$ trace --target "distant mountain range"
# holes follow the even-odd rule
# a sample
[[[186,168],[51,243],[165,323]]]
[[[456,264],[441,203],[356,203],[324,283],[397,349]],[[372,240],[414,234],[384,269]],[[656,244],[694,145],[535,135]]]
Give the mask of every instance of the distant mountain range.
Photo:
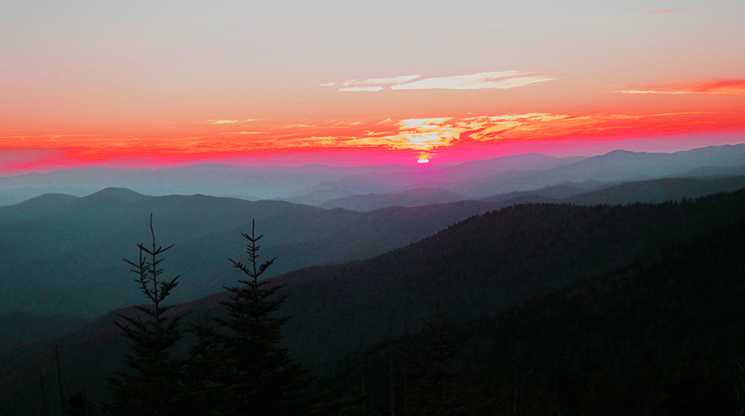
[[[650,203],[658,203],[668,201],[679,201],[686,198],[690,199],[721,192],[730,192],[745,188],[745,175],[713,179],[669,178],[644,181],[632,181],[619,184],[598,183],[566,184],[539,189],[534,191],[514,192],[497,195],[482,200],[506,204],[514,204],[530,202],[566,203],[581,205]]]
[[[342,188],[331,188],[327,189],[324,189],[312,191],[299,196],[283,198],[284,201],[306,205],[319,206],[325,202],[331,200],[340,199],[357,195],[357,194]]]
[[[529,191],[569,182],[581,183],[586,181],[615,182],[673,177],[710,177],[745,173],[745,143],[740,145],[714,146],[670,154],[618,151],[599,156],[558,158],[536,154],[515,155],[489,160],[467,162],[456,166],[412,166],[390,165],[347,168],[312,165],[295,168],[272,166],[258,168],[213,164],[204,164],[156,170],[142,169],[84,168],[0,178],[0,204],[10,205],[46,193],[62,193],[84,196],[108,187],[124,187],[146,195],[190,195],[229,196],[251,200],[282,198],[291,202],[319,205],[327,201],[356,195],[389,194],[420,188],[435,188],[448,190],[469,199],[478,199],[504,193]]]
[[[702,179],[698,178],[668,178],[643,181],[635,181],[620,183],[589,181],[579,183],[569,182],[529,191],[508,192],[481,199],[487,202],[496,203],[496,208],[520,203],[537,202],[570,203],[581,205],[608,204],[625,204],[641,202],[652,203],[681,200],[685,198],[694,198],[720,192],[732,191],[745,187],[745,175]],[[445,189],[425,188],[416,189],[389,194],[354,195],[336,199],[330,199],[315,205],[325,208],[341,208],[363,212],[396,206],[409,207],[446,203],[467,200],[466,198]]]
[[[440,204],[465,200],[465,198],[450,191],[442,189],[428,188],[418,188],[393,194],[373,194],[348,196],[343,198],[333,199],[322,202],[319,206],[326,209],[337,208],[342,208],[357,211],[372,211],[383,208],[395,206],[407,207]]]
[[[710,147],[669,154],[661,153],[646,153],[622,151],[614,151],[604,155],[588,158],[566,165],[551,169],[539,171],[512,171],[463,182],[447,189],[468,197],[485,197],[508,192],[533,190],[568,182],[582,182],[590,180],[605,182],[634,181],[667,177],[682,177],[701,168],[726,168],[742,166],[745,159],[745,144],[731,146]]]
[[[239,256],[245,245],[240,233],[250,230],[252,219],[256,220],[259,232],[267,234],[263,245],[267,254],[281,256],[272,270],[275,274],[315,264],[336,263],[373,256],[424,238],[457,221],[496,208],[497,204],[481,201],[465,201],[449,204],[410,208],[394,207],[367,213],[337,209],[328,210],[280,201],[249,201],[198,195],[150,197],[123,188],[108,188],[80,199],[69,195],[50,194],[0,209],[0,315],[16,310],[45,314],[63,313],[91,318],[113,308],[139,302],[138,292],[127,290],[132,279],[122,259],[136,255],[136,244],[149,239],[148,218],[152,213],[159,243],[176,245],[165,264],[168,271],[182,276],[178,300],[182,301],[217,292],[232,281],[234,275],[226,258]]]
[[[84,196],[109,187],[124,187],[140,193],[157,196],[177,194],[185,195],[200,194],[215,196],[236,196],[247,199],[270,199],[291,194],[299,194],[312,187],[361,172],[377,172],[386,173],[405,170],[404,166],[394,165],[347,168],[312,165],[295,168],[272,166],[258,168],[216,164],[201,163],[196,165],[155,170],[145,169],[87,168],[60,170],[44,174],[35,173],[11,177],[0,178],[0,203],[10,204],[46,193],[68,193],[78,196]]]
[[[325,203],[357,210],[326,209],[277,201],[252,201],[196,195],[152,197],[121,188],[109,188],[83,198],[60,194],[48,194],[0,210],[0,316],[14,310],[46,314],[67,314],[90,318],[113,308],[137,302],[138,293],[126,290],[130,279],[122,259],[135,252],[135,245],[148,237],[147,218],[154,213],[156,233],[163,244],[176,244],[169,261],[175,274],[182,274],[182,285],[176,300],[183,301],[218,292],[232,279],[226,258],[240,254],[243,244],[240,234],[250,228],[250,221],[256,218],[261,233],[266,233],[265,248],[281,257],[271,272],[280,273],[303,267],[368,258],[419,240],[470,216],[521,203],[551,202],[581,205],[647,203],[696,197],[745,187],[745,175],[711,180],[676,178],[624,183],[610,186],[596,183],[566,184],[531,191],[502,194],[481,201],[465,200],[447,203],[433,203],[460,199],[458,195],[443,190],[421,189],[390,195],[366,195],[335,200]]]

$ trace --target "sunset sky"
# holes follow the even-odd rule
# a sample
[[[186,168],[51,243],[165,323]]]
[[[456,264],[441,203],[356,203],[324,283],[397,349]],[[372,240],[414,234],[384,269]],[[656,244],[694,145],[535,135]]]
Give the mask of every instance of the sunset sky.
[[[428,162],[430,166],[530,152],[559,156],[600,154],[616,149],[674,152],[712,144],[745,143],[745,3],[741,0],[674,1],[640,0],[513,1],[318,1],[276,0],[272,1],[6,0],[0,3],[0,176],[87,166],[159,168],[206,161],[257,166],[270,165],[297,166],[312,163],[344,166]]]

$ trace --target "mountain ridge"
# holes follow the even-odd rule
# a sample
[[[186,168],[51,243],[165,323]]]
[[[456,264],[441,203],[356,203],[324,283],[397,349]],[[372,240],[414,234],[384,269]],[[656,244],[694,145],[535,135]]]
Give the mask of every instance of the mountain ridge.
[[[583,206],[548,204],[518,205],[462,220],[427,238],[367,260],[328,266],[313,266],[277,276],[275,283],[284,284],[291,293],[282,312],[293,317],[286,326],[286,343],[302,361],[322,368],[347,354],[388,339],[391,331],[401,337],[406,328],[416,330],[433,298],[437,296],[453,321],[458,322],[479,316],[496,316],[522,306],[529,299],[584,282],[587,277],[611,272],[640,260],[653,258],[661,250],[692,241],[742,219],[745,206],[745,189],[737,192],[718,194],[683,203]],[[25,362],[39,362],[38,354],[43,355],[53,345],[63,345],[63,371],[71,385],[100,395],[102,383],[91,380],[90,374],[99,374],[104,369],[114,369],[125,346],[111,320],[116,312],[111,312],[73,334],[29,346],[26,350],[0,357],[0,386],[7,391],[12,387],[19,398],[35,394],[38,389],[37,367],[23,367]],[[221,293],[178,305],[176,311],[219,311],[219,302],[226,294]],[[45,368],[53,368],[55,360],[46,353]],[[130,313],[128,307],[117,312]],[[128,290],[136,292],[131,282]]]
[[[75,169],[64,169],[42,174],[29,174],[0,178],[0,203],[11,204],[49,192],[59,192],[82,196],[110,187],[124,187],[143,194],[157,196],[172,194],[243,195],[255,199],[292,198],[311,192],[337,187],[358,194],[398,192],[418,187],[434,187],[446,189],[468,198],[484,198],[499,193],[532,190],[568,181],[579,182],[587,180],[626,181],[643,171],[650,178],[678,175],[699,169],[732,171],[745,157],[745,144],[707,147],[671,153],[653,153],[620,151],[589,157],[556,157],[537,154],[513,155],[489,160],[465,162],[455,166],[415,166],[389,165],[358,167],[333,167],[325,165],[310,165],[288,168],[275,166],[251,167],[207,163],[154,170],[95,167]]]

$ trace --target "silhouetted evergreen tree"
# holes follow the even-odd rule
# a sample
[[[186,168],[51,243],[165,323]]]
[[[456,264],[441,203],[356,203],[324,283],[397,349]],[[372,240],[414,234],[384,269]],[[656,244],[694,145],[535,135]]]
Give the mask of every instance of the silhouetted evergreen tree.
[[[287,296],[276,294],[285,285],[275,285],[268,279],[259,279],[275,259],[258,264],[260,246],[256,243],[264,236],[255,236],[255,221],[250,234],[242,234],[248,241],[247,247],[248,265],[231,259],[228,260],[248,278],[238,281],[244,286],[227,289],[231,292],[229,300],[223,303],[227,313],[225,319],[215,319],[221,325],[222,370],[221,379],[227,398],[222,402],[228,406],[228,414],[269,416],[274,415],[308,414],[308,406],[303,397],[303,389],[308,383],[308,377],[305,370],[291,359],[286,348],[280,346],[282,339],[282,327],[289,318],[276,316]]]
[[[425,322],[425,328],[422,342],[409,358],[411,362],[409,398],[407,398],[410,414],[417,415],[441,416],[454,414],[459,406],[456,389],[455,380],[458,374],[452,364],[452,359],[460,349],[460,345],[450,332],[447,319],[443,313],[439,302],[433,302],[434,312]]]
[[[163,260],[162,255],[174,245],[162,248],[157,245],[151,215],[150,220],[150,228],[152,243],[149,248],[142,244],[138,244],[139,256],[137,261],[123,260],[134,268],[130,270],[137,275],[137,281],[143,294],[150,302],[150,306],[135,306],[139,314],[134,317],[118,315],[126,323],[114,322],[122,331],[124,336],[131,340],[130,352],[123,359],[129,369],[109,380],[114,394],[114,402],[110,410],[115,415],[153,415],[162,416],[183,414],[179,401],[180,391],[181,362],[172,356],[171,351],[175,343],[182,337],[183,331],[179,325],[183,316],[172,316],[167,312],[173,307],[163,305],[164,301],[178,284],[179,275],[169,280],[162,277],[163,271],[160,265]]]
[[[70,396],[62,412],[63,416],[93,416],[97,414],[94,406],[86,397],[82,392],[77,392]]]
[[[373,411],[366,408],[365,402],[368,396],[357,387],[349,389],[343,392],[325,392],[312,410],[311,414],[321,416],[370,416],[378,414]]]
[[[185,415],[206,416],[215,416],[225,414],[224,405],[228,397],[226,390],[220,383],[221,375],[224,369],[221,339],[211,319],[205,315],[193,322],[188,330],[195,338],[194,342],[188,349],[188,356],[184,363],[183,370],[183,388],[182,395],[189,406],[184,409]]]

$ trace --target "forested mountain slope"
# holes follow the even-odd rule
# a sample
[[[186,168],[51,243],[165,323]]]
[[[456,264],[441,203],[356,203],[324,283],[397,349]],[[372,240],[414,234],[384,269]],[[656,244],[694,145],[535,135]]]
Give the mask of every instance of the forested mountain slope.
[[[325,380],[326,385],[360,389],[359,374],[367,375],[368,407],[388,415],[393,390],[398,412],[414,411],[410,408],[424,352],[453,340],[450,357],[430,364],[429,376],[441,376],[449,405],[461,414],[476,415],[512,414],[661,415],[739,414],[745,406],[745,292],[745,218],[692,240],[683,240],[655,254],[612,271],[588,277],[546,294],[532,297],[499,313],[488,313],[462,320],[454,319],[454,307],[443,307],[444,321],[433,320],[432,307],[425,323],[445,322],[444,330],[377,343],[346,358]]]
[[[277,277],[276,282],[286,284],[282,292],[291,294],[281,312],[291,317],[286,327],[285,343],[298,358],[322,374],[347,354],[368,349],[389,338],[418,332],[434,301],[438,301],[451,320],[458,325],[482,317],[502,323],[502,317],[521,315],[519,311],[533,299],[576,287],[591,279],[628,267],[638,261],[658,257],[661,251],[682,247],[739,221],[745,211],[745,191],[721,194],[683,203],[639,204],[624,206],[582,206],[543,204],[519,205],[469,218],[421,241],[368,260],[332,266],[306,268]],[[18,397],[32,397],[38,387],[38,368],[54,369],[50,347],[61,344],[64,352],[63,369],[71,388],[81,388],[102,394],[99,379],[115,369],[117,353],[122,351],[122,340],[109,315],[71,335],[31,346],[0,359],[0,385],[17,393]],[[218,301],[225,295],[214,296],[178,306],[196,316],[205,311],[219,312]],[[264,255],[282,258],[282,254],[265,250]],[[631,318],[619,316],[620,322]],[[128,290],[137,292],[131,283]]]
[[[559,202],[585,205],[608,204],[629,204],[638,202],[659,203],[666,201],[678,201],[684,198],[695,198],[721,192],[731,192],[745,187],[745,175],[706,179],[686,178],[670,178],[624,183],[563,198]]]
[[[373,256],[424,238],[457,221],[494,208],[496,204],[479,201],[465,201],[450,205],[410,208],[392,208],[366,213],[338,209],[330,210],[278,201],[249,201],[200,195],[151,197],[120,188],[109,188],[81,199],[65,195],[47,195],[14,206],[0,207],[0,316],[15,309],[39,314],[69,314],[91,318],[117,307],[138,302],[137,293],[130,291],[130,280],[121,258],[135,254],[135,245],[149,238],[148,217],[153,213],[155,229],[160,239],[178,247],[168,261],[173,273],[182,275],[180,290],[174,298],[180,301],[189,300],[221,291],[232,280],[225,275],[228,268],[227,258],[238,255],[243,245],[241,234],[250,228],[254,218],[267,235],[264,241],[265,250],[284,255],[284,261],[271,271],[276,274],[311,265],[341,262]]]
[[[294,295],[288,299],[284,311],[292,316],[311,317],[291,320],[288,324],[288,342],[298,342],[297,350],[309,360],[326,361],[330,350],[337,354],[386,338],[391,324],[398,333],[420,321],[430,301],[439,298],[450,310],[455,320],[482,314],[497,313],[537,295],[547,293],[599,273],[610,271],[656,253],[663,249],[718,229],[741,218],[745,209],[745,189],[682,203],[585,206],[542,204],[517,205],[470,218],[417,243],[365,261],[336,266],[308,268],[289,273],[279,278]]]

